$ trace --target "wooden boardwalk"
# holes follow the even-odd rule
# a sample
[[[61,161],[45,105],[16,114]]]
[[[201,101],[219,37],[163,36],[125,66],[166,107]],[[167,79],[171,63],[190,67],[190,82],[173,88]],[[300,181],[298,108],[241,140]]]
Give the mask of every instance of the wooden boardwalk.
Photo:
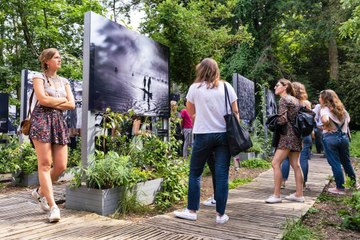
[[[61,209],[62,218],[60,222],[55,224],[48,223],[46,216],[30,196],[31,189],[0,195],[0,239],[137,239],[141,240],[150,239],[170,239],[183,240],[216,239],[281,239],[284,225],[288,220],[299,218],[307,212],[328,182],[328,176],[331,175],[331,170],[325,158],[319,158],[315,156],[310,162],[309,181],[310,191],[305,192],[306,203],[295,203],[284,200],[281,204],[265,204],[264,200],[273,192],[273,175],[271,169],[261,174],[252,182],[230,191],[226,213],[230,216],[229,222],[223,225],[215,224],[215,208],[202,206],[198,214],[198,220],[194,222],[180,219],[173,217],[172,213],[157,216],[138,223],[131,223],[121,220],[116,220],[91,213],[65,209]],[[295,188],[292,170],[286,188],[282,193],[283,197],[293,192]],[[60,185],[56,187],[56,195],[58,199],[63,198],[64,187]]]

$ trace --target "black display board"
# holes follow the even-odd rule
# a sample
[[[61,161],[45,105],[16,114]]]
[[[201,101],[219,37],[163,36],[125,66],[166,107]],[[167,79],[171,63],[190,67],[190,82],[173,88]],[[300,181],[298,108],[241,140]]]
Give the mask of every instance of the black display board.
[[[237,95],[238,99],[238,105],[240,114],[240,118],[248,123],[252,122],[255,118],[255,86],[254,82],[250,80],[239,74],[234,73],[236,74],[233,74],[233,85]]]
[[[5,93],[0,93],[0,132],[2,133],[6,133],[8,132],[8,128],[9,110],[9,94]]]

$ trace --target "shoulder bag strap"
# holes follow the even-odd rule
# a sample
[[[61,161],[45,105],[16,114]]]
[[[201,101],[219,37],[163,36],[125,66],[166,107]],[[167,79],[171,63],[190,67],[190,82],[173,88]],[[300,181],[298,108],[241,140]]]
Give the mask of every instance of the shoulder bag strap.
[[[229,104],[231,112],[232,114],[233,110],[232,112],[232,106],[230,101],[229,96],[228,90],[226,86],[226,82],[224,82],[225,99],[226,114],[228,110],[227,105],[228,104]]]
[[[339,126],[339,124],[334,121],[334,120],[330,118],[336,127],[337,129],[337,131],[342,132],[342,127],[344,126],[346,119],[345,119],[343,123]]]
[[[29,118],[32,112],[31,110],[32,102],[34,94],[34,90],[33,88],[31,95],[30,96],[28,110],[27,118]]]

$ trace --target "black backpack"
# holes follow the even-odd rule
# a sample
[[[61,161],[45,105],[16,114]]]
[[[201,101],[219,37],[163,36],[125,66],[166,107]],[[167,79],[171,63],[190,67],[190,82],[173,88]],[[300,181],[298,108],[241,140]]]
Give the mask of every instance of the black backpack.
[[[297,113],[295,120],[293,124],[293,129],[296,135],[300,137],[304,137],[310,135],[316,125],[315,118],[315,113],[311,110],[303,106],[302,106]]]

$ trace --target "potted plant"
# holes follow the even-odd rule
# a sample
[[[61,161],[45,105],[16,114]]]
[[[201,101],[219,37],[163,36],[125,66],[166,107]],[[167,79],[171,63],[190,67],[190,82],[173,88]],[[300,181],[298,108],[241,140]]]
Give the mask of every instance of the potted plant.
[[[13,175],[13,182],[20,185],[25,186],[35,185],[39,185],[38,174],[37,170],[38,168],[38,163],[36,154],[34,149],[30,143],[26,142],[22,144],[17,149],[12,152],[13,156],[12,157],[16,162],[18,167],[18,171],[16,171]]]

